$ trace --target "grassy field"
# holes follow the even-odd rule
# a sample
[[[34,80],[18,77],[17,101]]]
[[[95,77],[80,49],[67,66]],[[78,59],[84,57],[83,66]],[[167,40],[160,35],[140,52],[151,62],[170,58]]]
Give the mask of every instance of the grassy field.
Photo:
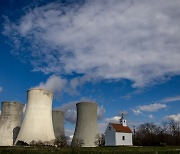
[[[47,154],[51,153],[54,154],[58,153],[67,154],[94,154],[92,153],[99,154],[111,154],[109,153],[116,154],[120,153],[123,154],[130,154],[134,153],[141,154],[145,153],[150,154],[180,154],[180,146],[178,147],[168,147],[170,146],[162,147],[127,147],[123,146],[125,147],[107,147],[89,148],[64,148],[46,147],[0,147],[0,154],[39,154],[37,153]]]

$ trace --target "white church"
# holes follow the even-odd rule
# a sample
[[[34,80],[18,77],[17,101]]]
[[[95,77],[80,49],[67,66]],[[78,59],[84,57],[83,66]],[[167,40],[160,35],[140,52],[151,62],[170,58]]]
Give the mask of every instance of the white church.
[[[123,113],[120,120],[120,124],[113,123],[109,123],[109,124],[105,131],[105,146],[113,146],[126,145],[130,146],[133,145],[132,140],[132,133],[131,129],[127,126],[126,121],[124,118]]]

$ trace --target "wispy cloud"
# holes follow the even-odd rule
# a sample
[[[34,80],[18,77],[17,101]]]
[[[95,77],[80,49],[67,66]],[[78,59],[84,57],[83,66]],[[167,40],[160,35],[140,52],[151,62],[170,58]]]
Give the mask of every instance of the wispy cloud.
[[[180,101],[180,95],[175,95],[177,96],[163,98],[163,99],[156,101],[153,103],[146,105],[142,105],[137,107],[133,109],[132,108],[132,112],[136,115],[139,115],[143,113],[144,112],[155,112],[161,109],[167,108],[166,102],[167,103],[178,101]]]
[[[105,117],[104,122],[109,123],[119,123],[119,121],[121,117],[119,116],[115,116],[110,118],[106,118]]]
[[[132,109],[132,110],[135,115],[138,115],[142,113],[139,109]]]
[[[151,113],[148,117],[151,119],[154,119],[154,117]]]
[[[75,135],[74,134],[74,129],[65,129],[65,135],[70,137],[71,136]]]
[[[156,103],[152,103],[154,104],[142,105],[141,105],[137,107],[134,109],[132,109],[132,111],[135,115],[139,115],[143,113],[144,112],[156,112],[161,109],[167,108],[167,105],[166,104]]]
[[[14,24],[7,19],[4,25],[4,34],[8,36],[13,41],[16,48],[15,55],[22,53],[21,58],[28,54],[31,58],[30,59],[35,71],[41,71],[45,73],[49,73],[70,74],[74,72],[85,75],[89,75],[93,74],[93,78],[97,79],[127,79],[133,81],[133,87],[143,87],[159,83],[162,81],[167,81],[171,76],[180,74],[180,54],[179,50],[180,46],[179,39],[180,41],[180,20],[179,18],[180,14],[179,9],[180,5],[180,1],[156,0],[146,0],[142,1],[128,0],[124,1],[114,0],[104,0],[100,1],[92,0],[79,5],[78,4],[69,6],[58,3],[50,3],[47,5],[30,9],[19,19]],[[72,86],[76,86],[76,81],[72,81]]]
[[[94,75],[85,75],[81,77],[76,77],[72,79],[68,82],[68,87],[66,88],[66,92],[72,95],[77,94],[78,94],[80,93],[76,90],[85,83],[88,82],[93,82],[94,81],[93,76]]]
[[[180,95],[176,95],[178,96],[168,97],[163,99],[158,102],[161,102],[166,103],[171,102],[180,101]]]
[[[159,110],[167,107],[166,104],[155,103],[153,104],[146,105],[138,106],[138,108],[140,111],[151,112],[155,112]]]
[[[124,118],[125,116],[126,118],[129,114],[129,112],[127,111],[120,111],[116,114],[117,115],[109,118],[105,118],[103,121],[106,123],[111,123],[109,122],[115,123],[119,123],[120,121],[120,119],[123,113]]]
[[[179,113],[175,115],[169,115],[164,117],[164,119],[168,120],[172,120],[176,122],[180,122],[180,113]]]

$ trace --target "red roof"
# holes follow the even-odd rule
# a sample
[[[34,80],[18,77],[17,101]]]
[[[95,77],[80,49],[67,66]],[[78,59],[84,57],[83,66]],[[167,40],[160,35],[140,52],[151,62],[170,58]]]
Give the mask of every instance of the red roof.
[[[131,133],[132,133],[131,129],[127,126],[124,126],[120,124],[110,123],[117,133],[118,132]]]

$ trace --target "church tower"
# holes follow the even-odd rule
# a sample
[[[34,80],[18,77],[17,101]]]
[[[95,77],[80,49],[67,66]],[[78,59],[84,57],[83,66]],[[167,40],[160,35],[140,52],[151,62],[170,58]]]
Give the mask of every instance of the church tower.
[[[124,118],[123,112],[122,115],[120,119],[120,124],[123,126],[127,126],[126,121]]]

